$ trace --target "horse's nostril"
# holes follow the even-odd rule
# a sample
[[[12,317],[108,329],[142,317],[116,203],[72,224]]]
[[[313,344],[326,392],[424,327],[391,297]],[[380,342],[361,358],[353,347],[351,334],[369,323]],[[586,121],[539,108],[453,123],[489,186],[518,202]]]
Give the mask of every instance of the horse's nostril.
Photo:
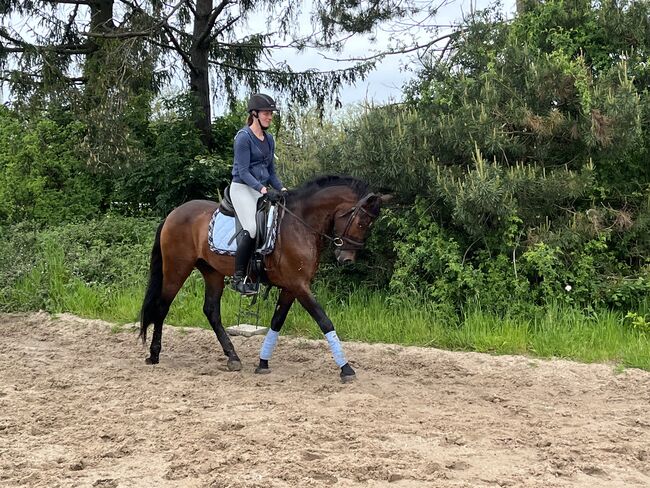
[[[343,264],[345,265],[349,265],[353,263],[354,261],[354,260],[350,258],[346,258],[343,260]]]

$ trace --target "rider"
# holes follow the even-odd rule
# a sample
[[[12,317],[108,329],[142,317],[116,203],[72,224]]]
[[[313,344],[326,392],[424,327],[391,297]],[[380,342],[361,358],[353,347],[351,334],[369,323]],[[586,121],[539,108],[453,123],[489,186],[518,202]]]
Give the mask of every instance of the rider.
[[[245,295],[255,294],[256,290],[253,284],[245,280],[249,261],[255,247],[256,226],[255,217],[258,199],[264,195],[272,201],[277,201],[286,189],[276,175],[274,160],[275,143],[271,134],[267,132],[277,107],[275,101],[268,95],[258,93],[252,95],[248,103],[248,114],[247,125],[236,134],[234,144],[234,160],[230,190],[231,199],[235,210],[243,229],[242,236],[235,255],[235,271],[232,284],[234,289]]]

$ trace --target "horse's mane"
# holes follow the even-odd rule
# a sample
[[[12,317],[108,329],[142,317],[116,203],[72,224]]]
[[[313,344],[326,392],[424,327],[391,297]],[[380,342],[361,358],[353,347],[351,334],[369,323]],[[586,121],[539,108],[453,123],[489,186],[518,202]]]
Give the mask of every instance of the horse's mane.
[[[307,181],[300,186],[289,192],[290,200],[301,200],[312,195],[317,191],[330,187],[341,186],[347,187],[354,191],[360,199],[368,193],[369,185],[361,180],[349,176],[329,175],[323,175]]]

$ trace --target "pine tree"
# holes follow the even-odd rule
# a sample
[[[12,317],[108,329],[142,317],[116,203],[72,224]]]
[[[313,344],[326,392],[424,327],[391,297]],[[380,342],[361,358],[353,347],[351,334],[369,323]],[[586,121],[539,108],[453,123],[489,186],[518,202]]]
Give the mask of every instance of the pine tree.
[[[206,146],[213,147],[211,128],[211,99],[234,103],[242,86],[254,92],[261,88],[289,94],[295,104],[336,102],[341,87],[364,77],[374,66],[376,59],[358,62],[341,69],[326,71],[310,70],[297,72],[284,63],[269,62],[273,52],[285,49],[300,50],[310,47],[338,52],[351,35],[370,32],[378,22],[404,14],[409,3],[400,1],[356,0],[318,1],[313,3],[312,19],[315,32],[303,36],[298,29],[302,3],[283,0],[265,0],[261,2],[225,0],[182,0],[169,4],[153,0],[140,3],[127,0],[38,0],[29,2],[10,0],[0,13],[2,19],[0,57],[3,81],[8,82],[16,96],[32,100],[35,93],[48,100],[54,95],[82,85],[89,96],[91,108],[103,89],[110,97],[120,93],[126,83],[155,92],[162,80],[158,69],[172,77],[180,74],[186,78],[195,103],[195,124]],[[34,28],[28,34],[14,26],[16,21],[28,24]],[[112,75],[105,73],[110,66]]]

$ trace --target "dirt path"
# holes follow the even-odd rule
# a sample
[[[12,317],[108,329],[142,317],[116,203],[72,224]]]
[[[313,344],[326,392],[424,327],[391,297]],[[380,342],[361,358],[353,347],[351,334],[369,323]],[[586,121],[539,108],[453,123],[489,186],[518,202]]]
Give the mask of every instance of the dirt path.
[[[437,487],[650,487],[650,374],[636,369],[617,373],[611,365],[592,365],[383,345],[345,344],[347,353],[359,375],[356,384],[341,385],[325,342],[281,337],[272,362],[273,374],[262,376],[252,374],[262,338],[235,338],[235,345],[244,364],[243,372],[229,373],[212,332],[165,327],[161,363],[153,367],[144,365],[145,352],[131,327],[117,333],[108,323],[65,315],[55,319],[43,314],[0,316],[0,486],[61,487]]]

